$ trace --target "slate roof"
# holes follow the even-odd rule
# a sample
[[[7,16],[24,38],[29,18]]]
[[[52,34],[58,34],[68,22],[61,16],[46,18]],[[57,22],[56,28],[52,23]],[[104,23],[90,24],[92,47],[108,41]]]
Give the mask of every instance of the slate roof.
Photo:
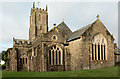
[[[60,33],[64,36],[66,35],[66,37],[67,37],[72,34],[72,32],[69,28],[64,22],[64,21],[61,23],[56,27]]]
[[[78,38],[80,38],[81,35],[90,27],[97,22],[101,22],[102,23],[98,18],[97,20],[90,24],[84,27],[83,27],[80,29],[74,32],[67,38],[67,42],[74,40]],[[113,40],[115,38],[110,34],[112,36]],[[108,32],[110,33],[109,30]],[[105,28],[106,28],[106,27],[105,26]]]
[[[97,22],[101,22],[102,23],[98,18],[97,20],[90,24],[84,27],[80,28],[80,29],[73,32],[71,31],[67,25],[63,22],[61,23],[56,27],[60,33],[64,36],[66,35],[66,42],[69,42],[76,39],[80,38],[81,35],[90,27]],[[110,35],[112,36],[111,33]],[[106,28],[106,27],[105,26],[105,28]],[[109,32],[109,31],[108,30],[108,32]],[[113,38],[114,40],[114,37]]]
[[[80,37],[92,24],[90,24],[86,26],[81,28],[78,30],[74,32],[69,36],[67,41],[71,41],[72,40]]]

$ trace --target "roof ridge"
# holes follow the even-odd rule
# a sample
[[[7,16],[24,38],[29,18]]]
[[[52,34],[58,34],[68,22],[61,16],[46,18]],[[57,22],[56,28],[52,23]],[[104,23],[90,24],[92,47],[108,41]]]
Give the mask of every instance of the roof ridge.
[[[87,27],[92,25],[94,23],[90,24],[89,24],[83,27],[82,27],[79,29],[73,32],[73,33],[81,30]]]
[[[79,35],[82,35],[87,29],[93,25],[96,21],[83,27],[73,32],[72,33],[68,38],[68,41],[70,41],[79,37],[81,36]]]
[[[65,35],[70,36],[68,35],[72,33],[72,31],[71,30],[63,20],[59,25],[58,24],[56,28],[61,32],[63,36]]]

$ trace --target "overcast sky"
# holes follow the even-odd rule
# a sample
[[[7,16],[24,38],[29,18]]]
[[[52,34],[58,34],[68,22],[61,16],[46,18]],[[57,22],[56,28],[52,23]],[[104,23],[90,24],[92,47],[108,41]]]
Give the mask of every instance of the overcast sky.
[[[106,27],[110,32],[110,33],[114,35],[115,41],[116,42],[118,42],[118,2],[116,2],[113,0],[113,2],[76,2],[46,2],[48,1],[44,2],[40,1],[39,6],[37,2],[36,3],[36,7],[43,8],[45,9],[46,3],[48,6],[48,21],[49,31],[52,27],[53,29],[53,24],[56,23],[57,25],[63,21],[67,24],[72,31],[74,31],[89,24],[94,22],[97,19],[96,16],[98,13],[100,17],[100,19]],[[13,45],[13,37],[17,38],[18,39],[28,39],[29,33],[30,20],[29,19],[30,13],[32,6],[32,2],[9,2],[5,1],[7,2],[0,2],[0,39],[0,51],[5,50],[8,48],[11,48]],[[57,0],[59,1],[61,0]]]

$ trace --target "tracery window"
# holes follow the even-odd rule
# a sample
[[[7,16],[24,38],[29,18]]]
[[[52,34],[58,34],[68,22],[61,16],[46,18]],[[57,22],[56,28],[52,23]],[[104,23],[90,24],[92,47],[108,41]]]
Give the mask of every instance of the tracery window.
[[[92,40],[92,60],[107,60],[107,42],[105,38],[102,34],[97,34],[97,36],[96,34]]]
[[[49,65],[63,65],[63,54],[62,50],[59,46],[55,45],[51,47],[50,47],[48,55],[49,55],[48,58],[49,56],[48,60],[49,58]]]
[[[20,56],[20,64],[27,64],[27,56],[23,54],[23,55]]]
[[[32,50],[32,56],[37,56],[37,51],[38,51],[37,47],[33,47]]]

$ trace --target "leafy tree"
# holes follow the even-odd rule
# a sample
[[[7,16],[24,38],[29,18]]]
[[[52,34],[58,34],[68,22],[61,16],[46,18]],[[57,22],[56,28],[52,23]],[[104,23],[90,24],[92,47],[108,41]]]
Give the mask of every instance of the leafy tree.
[[[2,67],[2,69],[6,69],[6,64],[3,64]]]
[[[2,60],[6,62],[8,58],[6,57],[8,56],[7,51],[2,51],[1,56],[2,54]],[[2,69],[5,69],[6,68],[6,64],[3,64],[2,67]]]
[[[7,60],[7,55],[8,57],[7,52],[8,51],[2,51],[1,55],[2,53],[2,60],[6,62]]]

